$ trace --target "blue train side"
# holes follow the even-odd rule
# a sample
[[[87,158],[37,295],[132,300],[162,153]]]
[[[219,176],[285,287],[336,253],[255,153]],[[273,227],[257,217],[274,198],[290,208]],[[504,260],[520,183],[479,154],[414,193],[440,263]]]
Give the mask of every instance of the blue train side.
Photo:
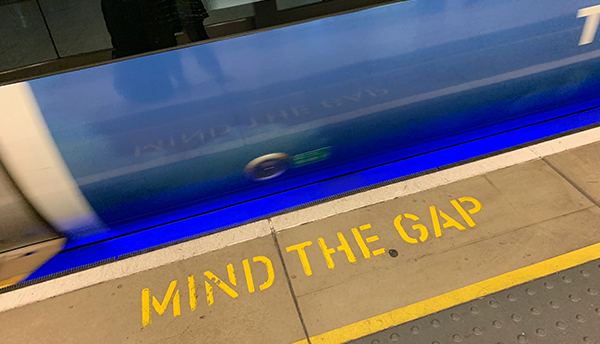
[[[486,135],[554,115],[553,111],[577,104],[588,108],[600,105],[600,43],[591,36],[591,26],[599,16],[581,10],[597,5],[599,0],[493,1],[432,0],[403,2],[240,37],[175,50],[40,79],[29,81],[50,132],[79,188],[100,218],[110,226],[236,193],[245,194],[250,198],[281,191],[323,179],[403,158],[473,138],[465,134],[481,128]],[[247,173],[248,164],[256,158],[277,152],[287,156],[285,173],[268,180],[257,180]]]

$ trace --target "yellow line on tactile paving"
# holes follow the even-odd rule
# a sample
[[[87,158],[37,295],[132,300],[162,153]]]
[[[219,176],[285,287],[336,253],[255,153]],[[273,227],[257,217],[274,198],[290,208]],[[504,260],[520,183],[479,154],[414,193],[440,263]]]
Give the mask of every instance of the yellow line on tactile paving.
[[[407,306],[324,333],[309,338],[312,344],[337,344],[360,338],[373,333],[414,320],[427,315],[491,294],[542,277],[600,258],[600,243],[599,243],[553,258],[507,273]],[[303,340],[293,344],[307,344],[308,340]]]

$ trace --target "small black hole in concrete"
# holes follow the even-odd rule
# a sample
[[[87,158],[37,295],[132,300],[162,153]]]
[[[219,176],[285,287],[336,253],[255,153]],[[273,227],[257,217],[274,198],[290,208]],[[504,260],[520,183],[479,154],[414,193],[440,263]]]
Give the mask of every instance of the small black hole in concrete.
[[[394,258],[398,256],[398,251],[394,249],[390,249],[389,252],[390,256]]]

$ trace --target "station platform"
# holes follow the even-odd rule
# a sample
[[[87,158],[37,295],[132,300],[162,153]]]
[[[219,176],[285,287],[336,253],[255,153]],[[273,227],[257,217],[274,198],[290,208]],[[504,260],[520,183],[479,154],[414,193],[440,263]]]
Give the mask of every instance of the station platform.
[[[600,141],[600,127],[390,184],[170,246],[156,248],[145,253],[30,285],[0,290],[0,320],[3,343],[328,343],[494,343],[600,343]]]

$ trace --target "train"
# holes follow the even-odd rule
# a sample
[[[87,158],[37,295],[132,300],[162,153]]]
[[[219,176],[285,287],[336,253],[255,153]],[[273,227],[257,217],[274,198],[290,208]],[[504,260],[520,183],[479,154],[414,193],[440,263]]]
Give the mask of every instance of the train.
[[[65,237],[124,234],[123,229],[139,231],[129,224],[149,219],[160,225],[166,214],[211,210],[211,202],[235,195],[242,201],[290,190],[306,184],[431,151],[510,128],[557,116],[561,109],[588,109],[600,106],[600,44],[596,38],[600,11],[598,0],[497,1],[483,0],[415,0],[390,4],[273,29],[145,55],[0,87],[0,159],[7,173],[39,218]]]

